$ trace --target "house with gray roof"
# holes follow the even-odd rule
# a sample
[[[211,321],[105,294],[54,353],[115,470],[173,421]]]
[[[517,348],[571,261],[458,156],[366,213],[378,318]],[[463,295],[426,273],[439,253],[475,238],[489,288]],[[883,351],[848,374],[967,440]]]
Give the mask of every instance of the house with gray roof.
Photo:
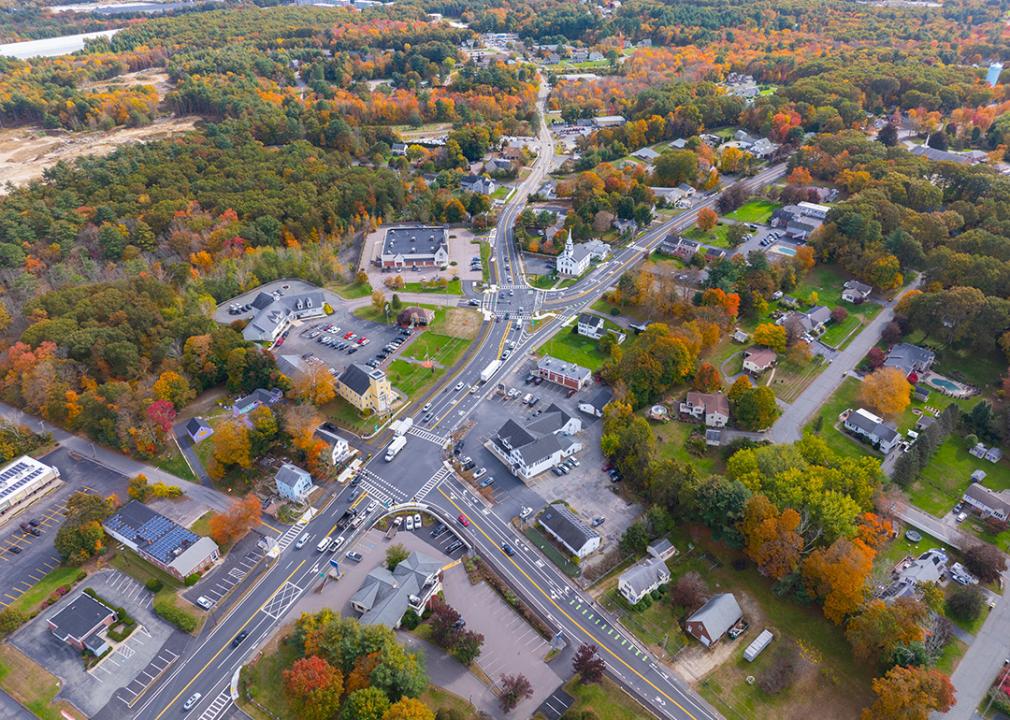
[[[118,615],[113,609],[86,593],[81,593],[58,612],[49,618],[47,622],[50,633],[62,642],[80,651],[89,650],[97,657],[104,653],[108,646],[102,636],[105,630],[118,620]]]
[[[494,193],[496,186],[495,182],[492,178],[476,175],[467,175],[460,178],[460,187],[463,191],[487,195]]]
[[[1007,522],[1010,517],[1010,495],[1007,491],[997,492],[985,487],[979,483],[973,483],[968,486],[963,496],[963,501],[967,504],[978,514],[983,518],[993,518],[998,521]]]
[[[136,500],[132,500],[103,522],[103,528],[108,535],[139,555],[147,561],[181,580],[194,573],[205,571],[220,558],[219,548],[213,540],[198,535]]]
[[[197,417],[193,417],[186,423],[185,428],[187,434],[195,445],[213,434],[213,429],[204,419]]]
[[[906,376],[914,374],[921,374],[929,370],[935,360],[935,353],[926,348],[908,343],[898,343],[892,347],[884,361],[884,367],[894,367],[903,371]]]
[[[580,559],[584,558],[599,548],[602,540],[600,535],[581,521],[572,511],[562,504],[551,504],[538,516],[538,524],[567,550]]]
[[[272,343],[291,326],[292,321],[325,316],[325,300],[321,289],[291,295],[260,293],[251,304],[256,311],[255,315],[242,331],[243,338],[251,342],[265,342]]]
[[[589,313],[580,313],[578,317],[577,326],[577,334],[594,339],[598,339],[605,333],[605,320],[601,316]]]
[[[864,302],[868,298],[872,291],[871,286],[856,280],[849,280],[844,283],[841,298],[845,301],[857,304]]]
[[[538,375],[546,380],[570,389],[580,390],[592,382],[592,372],[587,368],[555,358],[549,355],[543,355],[538,362],[536,371]]]
[[[843,421],[843,427],[852,434],[863,439],[886,455],[898,445],[901,436],[893,424],[886,422],[880,417],[863,408],[849,412]]]
[[[641,601],[644,597],[670,581],[670,573],[664,561],[660,559],[651,557],[630,567],[619,576],[618,589],[622,595],[630,604],[634,605]]]
[[[290,463],[283,463],[275,475],[275,483],[277,492],[282,498],[299,503],[304,503],[309,495],[315,488],[311,475],[308,471]]]
[[[430,267],[447,268],[449,263],[448,238],[446,228],[439,226],[417,226],[413,227],[389,227],[385,231],[377,264],[383,268],[396,269]]]
[[[589,398],[581,400],[578,405],[578,409],[582,412],[597,417],[602,417],[604,407],[609,403],[613,396],[612,391],[607,387],[600,387],[601,388]]]
[[[412,552],[391,571],[381,564],[369,572],[361,586],[350,599],[351,606],[362,615],[357,619],[361,625],[382,625],[394,629],[398,628],[405,612],[409,609],[421,616],[432,597],[441,589],[441,563],[419,552]]]
[[[931,548],[914,560],[907,558],[900,563],[892,570],[892,583],[882,592],[881,597],[887,602],[891,602],[900,597],[914,597],[918,595],[920,585],[930,583],[939,583],[946,577],[948,558],[945,551],[940,548]]]
[[[232,405],[232,411],[234,416],[244,415],[249,413],[261,405],[271,406],[279,402],[283,397],[283,392],[279,389],[275,388],[271,389],[258,388],[247,395],[237,398]]]
[[[698,610],[689,617],[685,624],[685,630],[702,643],[706,647],[710,647],[715,643],[742,618],[742,611],[733,594],[729,593],[722,593],[711,598]]]
[[[582,429],[581,420],[568,414],[555,404],[551,404],[540,417],[531,422],[524,428],[512,419],[507,420],[485,445],[518,478],[527,481],[556,465],[582,448],[582,443],[572,437]]]

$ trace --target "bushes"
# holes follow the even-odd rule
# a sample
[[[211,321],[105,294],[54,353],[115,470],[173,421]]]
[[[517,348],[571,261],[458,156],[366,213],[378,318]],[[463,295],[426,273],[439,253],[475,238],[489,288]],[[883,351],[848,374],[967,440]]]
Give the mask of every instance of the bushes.
[[[163,589],[164,585],[160,579],[156,578],[151,578],[146,581],[145,586],[147,590],[153,593],[158,593]]]
[[[413,609],[408,608],[401,621],[401,627],[407,630],[414,630],[420,624],[421,619]]]
[[[163,595],[155,598],[153,605],[154,610],[157,615],[166,621],[174,625],[181,630],[188,633],[192,633],[196,630],[198,623],[197,617],[177,607],[174,602],[174,596],[170,595]]]
[[[201,573],[197,572],[187,575],[184,581],[186,587],[190,587],[194,585],[199,581],[201,577]]]
[[[107,606],[115,611],[118,617],[118,621],[108,630],[108,636],[114,641],[118,642],[124,640],[131,634],[138,624],[125,608],[116,605],[105,598],[97,594],[92,588],[88,587],[83,590],[84,593]]]
[[[757,683],[764,692],[772,695],[777,694],[789,688],[796,680],[799,673],[801,658],[799,650],[795,643],[789,642],[780,647],[767,667],[758,676]]]
[[[982,590],[976,586],[959,586],[952,590],[946,601],[946,611],[948,616],[963,622],[971,622],[979,617],[983,609],[984,601]]]

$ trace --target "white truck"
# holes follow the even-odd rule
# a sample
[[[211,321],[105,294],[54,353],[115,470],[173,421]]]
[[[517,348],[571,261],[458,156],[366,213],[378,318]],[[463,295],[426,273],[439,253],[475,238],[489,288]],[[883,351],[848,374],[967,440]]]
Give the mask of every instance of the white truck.
[[[388,447],[384,458],[386,462],[391,462],[407,443],[406,437],[402,435],[397,435]]]
[[[481,372],[480,377],[481,383],[485,383],[501,368],[502,362],[497,359],[490,362]]]
[[[404,418],[402,419],[396,420],[390,425],[390,429],[394,432],[394,435],[399,436],[405,435],[412,426],[413,424],[413,418]]]

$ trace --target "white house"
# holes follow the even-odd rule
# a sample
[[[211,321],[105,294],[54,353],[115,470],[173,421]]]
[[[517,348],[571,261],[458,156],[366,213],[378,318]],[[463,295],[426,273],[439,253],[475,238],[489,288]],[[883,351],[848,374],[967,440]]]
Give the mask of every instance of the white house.
[[[524,428],[510,418],[484,445],[516,475],[525,482],[556,465],[582,448],[582,444],[573,437],[583,427],[580,419],[570,416],[553,403],[542,415],[531,422]]]
[[[351,448],[347,440],[329,428],[333,427],[331,424],[328,429],[325,425],[316,430],[316,436],[328,444],[332,444],[330,454],[331,463],[335,465],[353,455],[357,452],[355,448]]]
[[[764,347],[752,347],[744,351],[743,370],[751,373],[755,375],[759,375],[774,365],[777,358],[775,351]]]
[[[592,397],[581,399],[577,407],[580,411],[595,417],[602,417],[604,407],[609,403],[613,396],[611,389],[602,386]]]
[[[605,332],[605,326],[604,318],[597,315],[586,313],[581,313],[578,317],[577,334],[594,339],[599,339]]]
[[[467,175],[460,178],[460,186],[463,191],[489,195],[495,192],[496,184],[494,180],[488,177],[473,175]]]
[[[304,503],[309,495],[315,487],[310,474],[305,470],[290,463],[284,463],[275,474],[275,481],[277,492],[282,498],[300,503]]]
[[[581,559],[586,557],[599,548],[602,540],[600,535],[580,521],[568,508],[560,504],[552,504],[547,507],[538,518],[538,524],[567,550],[577,557]]]
[[[658,558],[651,557],[634,565],[621,574],[618,581],[618,589],[624,597],[630,604],[634,605],[641,601],[644,597],[670,581],[670,573],[664,561]]]
[[[856,280],[849,280],[844,283],[841,297],[845,301],[856,304],[862,303],[868,298],[872,291],[872,287]]]
[[[576,277],[582,275],[589,267],[592,260],[603,260],[610,255],[610,247],[605,243],[596,239],[583,243],[573,244],[570,230],[565,247],[557,258],[556,263],[557,272],[562,275]]]
[[[704,423],[708,427],[724,427],[728,422],[730,415],[729,405],[727,397],[721,393],[704,393],[693,391],[688,391],[686,400],[680,404],[680,412]]]
[[[892,424],[886,422],[880,417],[863,408],[848,413],[843,422],[845,429],[856,435],[864,438],[881,452],[887,454],[897,446],[901,438],[900,434]]]
[[[998,493],[978,483],[973,483],[968,486],[963,496],[963,501],[969,505],[984,518],[991,517],[1004,522],[1010,520],[1010,499],[1005,492]]]

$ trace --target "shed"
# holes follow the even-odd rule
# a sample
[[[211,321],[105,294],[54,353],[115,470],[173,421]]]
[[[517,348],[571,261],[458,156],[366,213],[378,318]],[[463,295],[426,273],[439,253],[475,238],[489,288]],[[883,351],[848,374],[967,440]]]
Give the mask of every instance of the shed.
[[[773,632],[765,628],[758,636],[744,651],[744,657],[747,661],[752,662],[769,646],[774,638]]]

